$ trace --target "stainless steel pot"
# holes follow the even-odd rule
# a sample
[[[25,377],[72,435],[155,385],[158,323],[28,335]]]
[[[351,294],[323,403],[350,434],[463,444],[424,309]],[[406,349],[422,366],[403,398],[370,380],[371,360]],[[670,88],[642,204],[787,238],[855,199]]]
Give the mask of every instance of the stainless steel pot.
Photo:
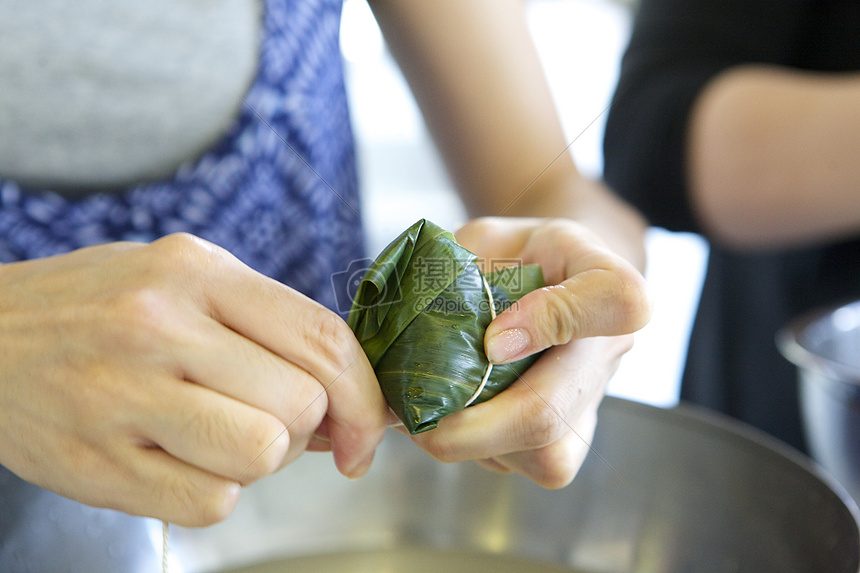
[[[133,517],[119,512],[89,507],[72,501],[23,481],[0,465],[0,573],[67,573],[90,572],[151,573],[161,571],[161,542],[156,532],[161,531],[157,521]]]
[[[856,499],[860,501],[860,301],[845,305],[815,312],[800,318],[778,334],[777,343],[782,353],[798,366],[800,400],[805,432],[812,456],[844,484]]]
[[[203,573],[247,566],[246,572],[409,573],[550,573],[801,572],[856,573],[860,570],[860,538],[857,507],[841,487],[796,453],[739,424],[685,406],[670,411],[607,397],[602,405],[594,449],[571,487],[548,492],[519,477],[490,474],[471,464],[444,465],[436,462],[394,431],[387,437],[368,476],[352,483],[337,474],[328,455],[308,454],[280,473],[247,488],[233,516],[215,527],[194,530],[172,527],[172,573]],[[161,571],[161,523],[83,506],[26,483],[0,468],[0,572],[70,572],[153,573]]]
[[[243,566],[245,572],[314,571],[333,573],[442,572],[574,571],[607,573],[744,572],[807,572],[856,573],[860,568],[860,538],[857,507],[841,487],[792,450],[738,423],[684,406],[670,411],[607,397],[602,406],[593,450],[572,486],[548,492],[519,477],[490,474],[471,464],[444,465],[434,461],[394,431],[387,437],[368,476],[352,483],[336,474],[327,455],[307,455],[282,472],[247,489],[234,515],[222,524],[199,530],[174,529],[173,544],[176,559],[191,573],[219,571]]]

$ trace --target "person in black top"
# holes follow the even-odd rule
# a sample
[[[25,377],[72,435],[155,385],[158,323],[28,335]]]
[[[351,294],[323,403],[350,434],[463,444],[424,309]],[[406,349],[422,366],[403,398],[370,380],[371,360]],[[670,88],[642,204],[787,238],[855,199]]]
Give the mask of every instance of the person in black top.
[[[804,444],[793,366],[780,356],[774,342],[775,333],[797,314],[860,296],[860,2],[849,0],[641,0],[605,131],[605,177],[608,184],[645,214],[655,226],[700,233],[710,240],[711,250],[704,287],[691,338],[682,386],[681,398],[720,410],[750,423],[803,450]]]

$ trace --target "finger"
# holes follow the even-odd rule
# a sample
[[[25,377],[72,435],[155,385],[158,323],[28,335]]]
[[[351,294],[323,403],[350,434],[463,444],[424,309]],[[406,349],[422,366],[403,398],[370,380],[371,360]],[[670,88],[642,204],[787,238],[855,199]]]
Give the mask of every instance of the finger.
[[[329,406],[326,425],[336,466],[341,473],[353,479],[361,477],[366,473],[372,462],[375,449],[383,439],[389,417],[389,408],[380,390],[379,385],[365,354],[361,352],[343,374],[328,386]],[[349,373],[351,369],[368,371],[341,382]]]
[[[156,395],[163,403],[149,405],[152,410],[167,409],[182,417],[195,410],[192,402],[186,410],[169,409],[172,400],[181,400],[181,396],[171,396],[176,389],[199,390],[201,396],[220,396],[271,414],[280,420],[282,426],[290,426],[290,450],[284,458],[284,464],[298,456],[325,413],[326,396],[322,385],[307,372],[205,315],[164,295],[159,291],[139,290],[124,297],[121,306],[114,311],[125,317],[120,328],[115,320],[109,323],[107,335],[116,351],[136,357],[155,357],[140,363],[145,372],[154,368],[165,376],[164,389]],[[215,390],[208,395],[203,388]]]
[[[619,258],[617,264],[578,273],[558,284],[529,293],[496,317],[485,332],[485,351],[493,363],[506,363],[515,361],[550,347],[564,344],[572,340],[598,336],[613,336],[631,333],[643,327],[650,320],[651,306],[644,278],[632,267]]]
[[[595,407],[602,397],[605,385],[617,368],[621,357],[630,347],[632,337],[580,339],[562,347],[551,348],[512,385],[490,400],[441,419],[438,429],[412,437],[417,444],[438,459],[449,462],[497,457],[507,454],[543,448],[559,440],[563,435],[574,432],[580,415],[589,407]]]
[[[307,372],[322,384],[329,398],[328,405],[331,422],[332,447],[339,470],[348,475],[361,470],[379,442],[384,431],[384,401],[373,371],[353,333],[339,316],[294,290],[251,270],[227,252],[189,237],[180,236],[158,246],[166,250],[173,249],[191,251],[191,255],[173,258],[197,260],[202,272],[194,279],[211,316],[216,320]]]
[[[315,431],[311,439],[308,443],[306,450],[314,452],[331,452],[331,441],[328,429],[328,417],[325,417],[321,423]]]
[[[528,294],[494,320],[488,328],[485,339],[485,350],[494,364],[514,361],[554,345],[563,344],[573,339],[591,336],[607,336],[630,333],[644,326],[650,320],[651,304],[644,278],[632,264],[610,250],[604,241],[587,228],[568,220],[539,221],[531,219],[478,219],[464,226],[456,235],[471,249],[486,258],[510,256],[517,252],[523,263],[539,263],[550,287]]]
[[[136,515],[158,518],[181,526],[192,527],[208,526],[226,519],[236,507],[241,491],[241,485],[236,481],[215,475],[184,463],[162,450],[156,448],[140,449],[135,455],[134,472],[119,483],[127,484],[126,491],[121,492],[122,500],[112,506],[117,509]]]
[[[442,418],[437,429],[411,437],[414,442],[437,459],[447,463],[496,457],[516,451],[542,447],[557,439],[568,430],[564,423],[564,419],[535,394],[524,381],[528,376],[528,371],[523,378],[489,401]]]
[[[157,415],[142,421],[140,426],[143,437],[178,459],[202,470],[246,485],[277,470],[287,461],[290,443],[290,434],[285,425],[271,414],[189,382],[166,381],[160,385],[161,405]]]
[[[86,445],[79,442],[74,444],[76,459],[75,467],[54,467],[60,474],[48,477],[50,489],[60,494],[91,506],[108,508],[135,515],[160,519],[184,526],[194,527],[210,525],[225,519],[233,510],[239,498],[241,487],[237,481],[218,476],[186,463],[157,447],[123,439],[121,446],[106,449],[103,442]]]
[[[587,412],[582,415],[574,428],[552,444],[541,448],[508,454],[490,460],[493,465],[487,464],[481,466],[496,472],[512,472],[525,476],[542,487],[549,489],[557,489],[567,486],[572,482],[588,455],[593,451],[591,447],[597,420],[593,414]],[[598,451],[593,455],[599,455]]]
[[[325,387],[309,373],[211,319],[200,317],[197,328],[187,330],[198,334],[181,346],[177,345],[176,355],[184,377],[274,416],[290,430],[291,444],[287,459],[292,460],[300,453],[325,414],[328,404]]]
[[[219,322],[308,372],[324,385],[342,376],[363,352],[349,327],[338,315],[300,293],[245,266],[226,252],[220,254],[223,260],[221,265],[212,265],[206,274],[218,274],[219,280],[210,282],[205,288],[210,313]],[[356,368],[350,370],[347,378],[368,374],[369,365],[358,362]]]
[[[335,463],[341,473],[352,478],[362,477],[369,467],[375,449],[382,439],[386,426],[387,406],[372,368],[364,352],[346,323],[334,313],[314,303],[295,305],[295,315],[291,317],[293,327],[281,334],[281,340],[273,343],[274,351],[307,371],[323,385],[327,401],[328,431]],[[284,299],[301,295],[291,291],[284,294]]]
[[[164,272],[169,276],[177,276],[183,292],[191,291],[197,302],[213,319],[248,339],[305,370],[324,384],[338,377],[362,350],[343,320],[336,314],[298,292],[251,269],[227,251],[196,237],[180,234],[166,237],[152,243],[153,254],[163,265],[177,267]]]
[[[332,376],[327,379],[310,378],[318,381],[312,394],[305,393],[303,397],[286,396],[286,409],[290,412],[288,425],[293,436],[298,433],[309,438],[300,444],[303,449],[321,421],[315,413],[321,412],[325,413],[328,444],[323,446],[317,438],[314,443],[314,449],[326,449],[332,451],[336,466],[341,473],[351,478],[362,477],[370,467],[375,449],[383,438],[388,417],[388,408],[366,356],[343,321],[337,316],[333,327],[341,331],[331,339],[351,340],[351,344],[329,341],[329,345],[342,347],[353,346],[351,361],[333,369],[322,369],[325,373],[316,376]],[[301,368],[292,373],[298,380],[308,375]],[[306,352],[320,352],[308,347]],[[325,352],[335,352],[331,348]]]

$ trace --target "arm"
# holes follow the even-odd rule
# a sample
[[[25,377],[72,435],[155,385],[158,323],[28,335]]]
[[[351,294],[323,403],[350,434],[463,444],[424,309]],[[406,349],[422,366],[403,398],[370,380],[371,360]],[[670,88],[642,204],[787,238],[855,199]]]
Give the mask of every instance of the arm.
[[[695,208],[705,227],[722,241],[740,248],[791,246],[857,235],[860,224],[860,74],[812,74],[784,68],[745,66],[728,69],[706,86],[692,111],[689,136],[690,190]]]
[[[456,234],[459,242],[485,258],[514,258],[542,264],[549,288],[528,295],[493,321],[487,332],[486,349],[493,362],[506,362],[553,346],[521,379],[495,399],[444,419],[438,429],[414,438],[420,445],[445,462],[476,458],[490,470],[519,472],[547,487],[561,487],[572,479],[586,455],[603,389],[632,341],[629,335],[647,321],[651,311],[640,270],[644,266],[643,219],[601,185],[584,179],[573,165],[519,0],[377,1],[370,3],[391,47],[409,82],[452,177],[471,215],[487,217],[470,222]]]
[[[734,248],[788,247],[855,234],[860,220],[856,190],[860,174],[852,167],[858,157],[860,76],[847,70],[860,70],[860,43],[855,29],[860,16],[856,3],[839,1],[774,0],[641,0],[606,129],[604,145],[606,181],[644,212],[654,224],[674,230],[698,232]],[[828,74],[798,71],[802,68],[834,71]]]
[[[643,219],[604,187],[585,180],[576,170],[565,140],[543,72],[525,20],[523,3],[517,0],[476,0],[468,2],[442,1],[434,2],[377,0],[370,2],[390,47],[405,74],[453,180],[471,216],[563,216],[585,221],[640,269],[644,268]]]

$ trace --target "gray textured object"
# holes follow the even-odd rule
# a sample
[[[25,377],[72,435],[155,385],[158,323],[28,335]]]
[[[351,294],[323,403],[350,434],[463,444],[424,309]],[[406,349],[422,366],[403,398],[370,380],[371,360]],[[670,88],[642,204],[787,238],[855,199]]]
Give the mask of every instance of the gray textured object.
[[[365,572],[364,564],[395,563],[401,571],[403,550],[455,552],[496,564],[500,555],[537,563],[534,570],[616,573],[746,572],[755,573],[857,573],[860,568],[860,541],[856,505],[842,488],[806,458],[758,432],[727,419],[684,406],[669,411],[609,397],[603,401],[593,449],[575,481],[563,490],[547,491],[522,478],[488,473],[469,463],[448,465],[436,462],[400,434],[389,432],[367,477],[353,482],[336,474],[328,455],[306,455],[279,474],[247,488],[233,517],[205,530],[177,530],[173,536],[176,555],[190,573],[248,567],[247,572],[310,571],[296,556],[318,556],[326,573]],[[346,558],[346,568],[334,568],[332,553],[367,551],[367,558]],[[426,561],[409,569],[417,573],[435,570]],[[452,561],[442,555],[435,571]]]
[[[161,569],[161,523],[155,520],[133,517],[120,512],[94,508],[80,504],[25,482],[0,465],[0,570],[4,573],[58,573],[75,572],[158,573]]]
[[[361,563],[401,563],[404,555],[424,556],[411,570],[415,573],[432,572],[435,563],[451,564],[451,555],[462,555],[470,573],[507,556],[511,562],[535,562],[534,571],[570,571],[612,573],[748,572],[753,573],[857,573],[860,569],[860,538],[857,507],[845,491],[802,456],[759,433],[724,418],[686,407],[665,410],[609,397],[603,401],[593,449],[572,486],[556,491],[545,490],[520,477],[491,474],[471,464],[438,464],[399,433],[389,432],[367,477],[353,482],[338,475],[328,454],[307,454],[284,470],[247,488],[233,516],[207,529],[172,528],[173,573],[211,572],[250,566],[259,571],[290,571],[297,556],[316,556],[326,561],[325,573],[365,572]],[[160,571],[160,523],[83,506],[31,485],[0,469],[0,571],[149,573]],[[356,550],[368,556],[338,561],[349,566],[336,570],[327,556]],[[433,561],[433,552],[441,552],[438,563]]]

